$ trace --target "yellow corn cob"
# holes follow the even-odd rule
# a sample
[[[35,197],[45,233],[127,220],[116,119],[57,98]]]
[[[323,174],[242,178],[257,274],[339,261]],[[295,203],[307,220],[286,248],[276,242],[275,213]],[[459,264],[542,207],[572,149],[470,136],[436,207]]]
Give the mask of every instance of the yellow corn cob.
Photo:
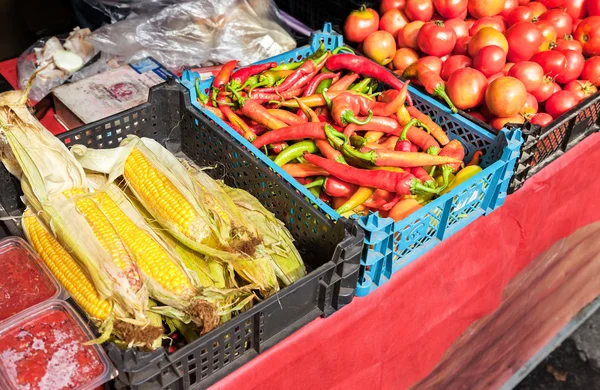
[[[136,290],[141,288],[142,282],[133,260],[113,224],[98,206],[99,199],[103,194],[99,193],[92,195],[80,197],[74,200],[77,208],[84,216],[104,249],[111,255],[113,260],[118,267],[123,270],[130,283]],[[64,192],[65,196],[69,197],[87,194],[83,189],[75,189]]]
[[[27,213],[24,217],[23,222],[26,232],[34,248],[47,266],[76,302],[90,317],[104,321],[108,318],[112,310],[112,304],[107,300],[101,300],[98,293],[92,283],[85,274],[73,258],[56,240],[45,228],[33,214]]]
[[[125,163],[124,177],[139,195],[143,197],[142,201],[147,204],[156,203],[155,211],[161,214],[161,217],[174,222],[179,230],[185,235],[192,239],[203,239],[197,236],[193,228],[193,222],[198,219],[198,214],[193,207],[184,197],[174,184],[163,174],[155,168],[145,156],[141,152],[134,148]]]
[[[100,193],[96,195],[98,206],[114,227],[116,231],[132,254],[136,263],[145,274],[157,282],[168,291],[178,296],[191,297],[196,294],[189,279],[183,272],[172,260],[163,248],[150,236],[130,219],[113,200],[112,198],[105,193]]]

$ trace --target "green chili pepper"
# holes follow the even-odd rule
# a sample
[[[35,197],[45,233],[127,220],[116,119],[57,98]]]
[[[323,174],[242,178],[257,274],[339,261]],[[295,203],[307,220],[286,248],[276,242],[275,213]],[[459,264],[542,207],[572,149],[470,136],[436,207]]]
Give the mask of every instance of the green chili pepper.
[[[349,89],[360,93],[367,93],[369,89],[369,85],[373,79],[369,78],[364,78],[364,79],[357,83]]]
[[[323,185],[325,181],[325,177],[321,177],[309,183],[304,185],[305,188],[310,189],[314,187],[319,187]]]
[[[305,61],[301,61],[299,62],[295,62],[283,64],[280,65],[271,69],[272,70],[278,71],[279,70],[295,70],[299,68]]]
[[[337,54],[341,52],[352,53],[350,54],[355,54],[355,51],[351,48],[347,46],[340,46],[333,50],[332,53],[333,55]]]
[[[313,187],[308,190],[317,198],[319,198],[321,193],[321,187]]]
[[[311,153],[315,153],[319,151],[315,144],[312,140],[306,140],[294,144],[285,149],[279,153],[277,157],[274,161],[277,165],[282,166],[293,160],[302,156],[306,152]]]
[[[195,88],[197,93],[197,97],[200,102],[204,105],[205,105],[208,103],[209,99],[209,97],[200,91],[200,78],[197,78],[195,84]]]

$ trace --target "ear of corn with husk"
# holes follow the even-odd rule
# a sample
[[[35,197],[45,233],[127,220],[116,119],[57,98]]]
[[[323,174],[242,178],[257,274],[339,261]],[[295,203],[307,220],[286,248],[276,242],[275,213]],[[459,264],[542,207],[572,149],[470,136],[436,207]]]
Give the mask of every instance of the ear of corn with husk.
[[[253,196],[246,191],[229,187],[223,183],[215,181],[200,168],[188,160],[181,160],[182,165],[186,168],[192,177],[211,192],[216,195],[219,200],[226,205],[226,209],[232,212],[231,217],[235,219],[237,223],[249,231],[256,237],[261,237],[262,244],[272,261],[272,265],[278,278],[286,287],[306,274],[306,270],[300,255],[293,244],[293,238],[285,226]]]
[[[175,237],[190,248],[212,258],[220,259],[233,267],[237,274],[268,296],[280,289],[269,256],[260,239],[230,217],[235,211],[229,210],[230,206],[224,203],[197,180],[195,180],[179,162],[176,157],[154,140],[130,136],[123,142],[121,147],[108,150],[96,150],[77,145],[71,148],[79,162],[87,169],[108,174],[110,182],[122,175],[134,195],[153,217]]]
[[[84,171],[64,145],[40,124],[34,116],[30,114],[25,105],[27,92],[12,91],[0,95],[0,123],[2,142],[0,155],[5,166],[22,181],[25,195],[29,203],[60,242],[73,253],[103,299],[108,299],[116,303],[115,312],[119,307],[123,312],[115,313],[124,320],[143,325],[148,322],[146,314],[148,295],[144,285],[132,285],[131,280],[118,265],[118,259],[113,258],[112,245],[118,243],[106,241],[94,231],[94,226],[83,212],[88,205],[77,204],[81,194],[87,191]]]

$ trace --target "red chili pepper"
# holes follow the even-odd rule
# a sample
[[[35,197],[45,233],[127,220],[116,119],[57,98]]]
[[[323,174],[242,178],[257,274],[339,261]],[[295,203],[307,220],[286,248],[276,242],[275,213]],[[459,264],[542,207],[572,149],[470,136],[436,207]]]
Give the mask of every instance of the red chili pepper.
[[[249,77],[259,74],[269,69],[277,66],[277,62],[268,62],[268,63],[252,65],[239,69],[232,74],[229,82],[230,86],[234,89],[240,89]]]
[[[282,167],[289,175],[295,178],[300,178],[316,176],[329,176],[329,172],[322,168],[318,167],[311,163],[297,163],[293,164],[287,164]]]
[[[303,86],[310,80],[310,76],[316,74],[325,64],[325,60],[330,54],[329,52],[325,52],[321,57],[314,59],[307,59],[302,65],[286,78],[279,86],[263,89],[263,92],[280,92],[285,91],[291,88],[299,88],[301,87],[300,83],[305,83],[301,85]]]
[[[215,76],[213,80],[212,85],[213,100],[215,100],[218,92],[220,90],[229,82],[231,75],[237,64],[238,60],[232,60],[223,65],[217,76]]]
[[[320,157],[312,154],[305,154],[304,157],[307,161],[325,170],[334,176],[344,181],[364,187],[378,188],[406,195],[413,193],[438,193],[438,191],[429,188],[420,183],[416,177],[409,173],[402,173],[380,170],[368,170],[356,168]]]
[[[204,106],[204,110],[205,109],[209,111],[220,119],[223,120],[225,120],[225,118],[221,110],[217,108],[210,106]]]
[[[387,69],[373,62],[367,58],[351,54],[339,54],[332,56],[327,60],[326,67],[332,71],[337,71],[345,69],[358,73],[365,77],[370,77],[386,84],[395,89],[400,90],[404,83],[400,80],[391,72]],[[410,105],[413,104],[411,96],[408,94],[407,99]]]
[[[448,105],[453,113],[457,113],[457,109],[447,94],[445,88],[445,82],[437,73],[432,71],[421,63],[416,62],[408,66],[404,71],[402,77],[406,79],[411,79],[416,80],[421,83],[429,94],[442,98]]]
[[[419,147],[427,153],[430,154],[435,155],[439,154],[440,148],[436,140],[427,133],[419,128],[419,126],[428,130],[430,129],[417,119],[411,119],[404,127],[399,139],[402,142],[408,141],[412,152],[412,145]],[[406,144],[404,144],[400,147],[406,148]]]
[[[257,138],[253,143],[254,146],[258,148],[277,142],[305,139],[307,138],[312,139],[326,139],[324,128],[325,124],[321,123],[306,123],[299,125],[291,126],[274,131],[268,132]]]
[[[276,142],[278,143],[273,143],[269,145],[270,150],[276,154],[278,154],[288,147],[288,144],[285,142]]]
[[[332,83],[332,85],[327,89],[331,92],[336,91],[344,91],[346,90],[358,79],[359,75],[358,73],[351,73],[342,77],[336,82]]]
[[[373,112],[369,110],[369,115],[365,120],[360,120],[355,117],[361,110],[362,97],[359,95],[354,95],[347,93],[342,93],[333,99],[330,104],[331,116],[338,125],[344,126],[350,123],[361,125],[365,125],[370,122],[370,121],[373,116]],[[329,99],[325,93],[323,95],[326,101]]]
[[[293,98],[298,102],[300,113],[301,111],[304,115],[304,116],[311,120],[309,121],[311,122],[320,122],[320,120],[316,113],[309,107],[305,104],[299,99],[300,98],[295,97]]]
[[[358,93],[354,91],[331,91],[327,90],[320,94],[316,94],[305,97],[300,98],[306,105],[312,108],[316,107],[325,106],[327,102],[324,97],[325,94],[329,99],[333,99],[337,96],[342,93],[348,93],[358,95]],[[298,103],[294,100],[287,100],[280,103],[281,106],[286,107],[294,108],[298,108]]]
[[[247,140],[251,142],[256,139],[256,135],[248,125],[236,114],[232,110],[229,106],[229,103],[221,92],[218,96],[217,101],[220,110],[225,117],[232,123],[234,128]]]
[[[323,188],[326,194],[332,197],[349,197],[357,191],[358,186],[354,184],[346,182],[337,178],[333,176],[330,176],[324,180]]]
[[[257,101],[262,104],[274,101],[280,102],[284,100],[291,99],[298,96],[302,94],[302,88],[296,88],[276,94],[276,93],[263,92],[263,89],[258,90],[254,90],[251,95],[251,98]]]
[[[280,128],[287,127],[286,123],[271,115],[266,108],[259,104],[256,100],[244,98],[236,91],[230,89],[236,97],[240,105],[243,114],[261,124],[271,130],[275,130]]]
[[[301,118],[297,115],[286,110],[280,109],[267,109],[268,113],[284,122],[288,125],[296,125],[306,123],[307,121]]]
[[[324,123],[328,123],[331,126],[337,131],[342,132],[343,130],[343,128],[331,122],[330,121],[327,116],[323,115],[319,115],[319,121]]]
[[[328,79],[332,79],[332,84],[340,78],[340,73],[321,73],[313,78],[306,86],[303,95],[304,97],[314,94],[319,84],[324,80]]]
[[[377,189],[370,198],[363,202],[363,205],[369,208],[376,209],[380,209],[394,198],[395,194],[391,192],[381,189]]]
[[[408,107],[408,111],[411,117],[416,118],[429,128],[431,134],[442,146],[447,144],[450,141],[447,135],[442,128],[438,125],[428,116],[424,114],[414,107]]]
[[[427,172],[423,167],[414,167],[411,169],[411,173],[426,185],[431,187],[434,188],[436,183],[435,181]]]
[[[387,134],[400,135],[401,127],[395,119],[387,117],[373,116],[370,122],[366,125],[359,125],[351,124],[345,127],[343,133],[348,138],[353,135],[355,131],[372,131],[385,133]]]
[[[403,140],[399,138],[394,148],[395,151],[404,152],[411,152],[412,147],[412,143],[408,140],[407,139]]]

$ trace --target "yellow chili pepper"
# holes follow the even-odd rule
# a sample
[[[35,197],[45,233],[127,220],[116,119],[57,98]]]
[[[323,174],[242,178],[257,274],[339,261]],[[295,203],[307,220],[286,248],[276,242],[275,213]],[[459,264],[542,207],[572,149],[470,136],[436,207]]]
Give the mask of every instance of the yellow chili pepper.
[[[455,177],[444,191],[441,192],[442,195],[450,191],[454,188],[463,183],[469,179],[473,177],[483,170],[482,168],[476,165],[472,165],[466,167],[458,172]]]
[[[405,172],[402,168],[398,167],[377,166],[376,166],[370,167],[371,170],[383,170],[393,172],[398,172],[400,173]]]
[[[341,215],[345,213],[353,210],[357,207],[361,205],[368,199],[372,196],[375,190],[374,188],[366,187],[360,187],[343,205],[336,210],[337,213]]]

